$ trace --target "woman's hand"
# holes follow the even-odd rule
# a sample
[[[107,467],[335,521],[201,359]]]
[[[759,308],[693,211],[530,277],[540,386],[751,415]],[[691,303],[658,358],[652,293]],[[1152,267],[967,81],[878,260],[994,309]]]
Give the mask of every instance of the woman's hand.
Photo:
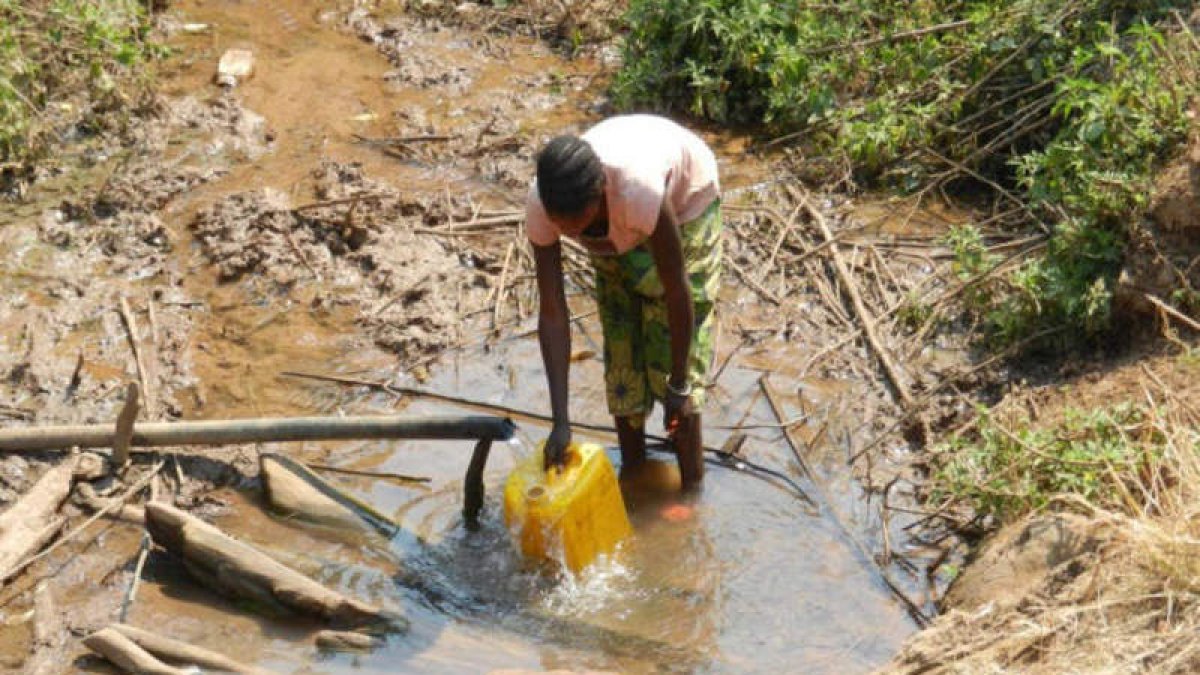
[[[570,426],[556,424],[545,441],[543,449],[544,459],[544,469],[548,470],[552,467],[561,467],[565,461],[566,449],[570,445],[572,437]]]
[[[681,425],[694,414],[695,410],[689,390],[674,389],[668,382],[664,399],[664,426],[669,437],[673,440]]]

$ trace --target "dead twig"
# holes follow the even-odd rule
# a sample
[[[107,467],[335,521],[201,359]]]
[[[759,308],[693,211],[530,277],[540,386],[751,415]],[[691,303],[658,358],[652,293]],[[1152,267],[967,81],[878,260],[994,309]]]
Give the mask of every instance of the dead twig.
[[[119,300],[121,314],[127,333],[141,385],[141,389],[145,400],[145,408],[150,418],[155,417],[157,410],[155,392],[150,384],[151,378],[145,362],[139,345],[138,326],[126,298],[122,295]]]
[[[824,486],[818,479],[819,477],[798,447],[803,443],[795,439],[793,430],[785,427],[784,435],[801,469],[813,484],[819,497],[825,506],[824,510],[841,531],[843,536],[855,548],[862,559],[871,561],[878,576],[891,593],[903,604],[910,615],[919,626],[924,627],[929,624],[929,620],[919,606],[907,596],[880,562],[840,518],[836,510],[830,506],[833,502]],[[780,424],[784,421],[784,410],[769,382],[768,375],[764,374],[759,380],[760,386]]]
[[[507,248],[499,279],[496,288],[496,295],[493,310],[492,325],[493,333],[498,334],[501,324],[501,320],[507,288],[508,276],[514,250],[515,242],[510,242]]]
[[[726,257],[725,263],[733,270],[740,280],[755,291],[762,297],[777,306],[783,305],[779,297],[769,290],[765,288],[755,280],[740,266],[730,258]]]
[[[147,533],[143,532],[139,553],[135,565],[132,578],[123,599],[120,611],[119,618],[120,622],[125,622],[133,602],[136,597],[142,573],[150,548],[151,539]]]
[[[1147,293],[1143,293],[1143,297],[1163,313],[1175,319],[1189,328],[1194,331],[1200,331],[1200,323],[1176,309],[1152,294]]]
[[[853,278],[835,246],[830,254],[842,288],[850,298],[852,306],[862,326],[864,332],[904,408],[911,409],[914,401],[900,370],[883,344],[876,331],[875,320],[865,306]],[[799,199],[813,218],[826,242],[834,239],[822,214],[811,202],[805,194],[799,193]],[[928,438],[928,430],[923,428],[923,435]]]

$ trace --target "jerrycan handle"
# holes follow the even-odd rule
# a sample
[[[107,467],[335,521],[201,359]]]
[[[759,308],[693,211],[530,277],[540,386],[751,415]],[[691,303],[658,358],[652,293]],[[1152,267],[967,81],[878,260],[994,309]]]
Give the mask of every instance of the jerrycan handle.
[[[582,455],[575,443],[571,443],[568,447],[564,449],[564,461],[562,466],[555,465],[546,470],[546,482],[549,483],[562,479],[566,474],[580,467],[583,461]]]

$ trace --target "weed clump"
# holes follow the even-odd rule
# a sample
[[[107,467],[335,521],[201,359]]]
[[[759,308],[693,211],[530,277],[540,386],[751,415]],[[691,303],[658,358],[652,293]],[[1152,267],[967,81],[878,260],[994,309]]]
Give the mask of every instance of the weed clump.
[[[1059,423],[1049,428],[1036,429],[1024,424],[1013,429],[981,410],[975,439],[955,439],[935,451],[935,469],[931,476],[931,500],[938,502],[950,500],[970,509],[976,516],[1004,524],[1048,505],[1051,501],[1071,494],[1101,508],[1121,509],[1124,505],[1123,496],[1140,491],[1132,482],[1150,475],[1163,458],[1167,437],[1162,428],[1153,423],[1157,415],[1138,406],[1124,404],[1108,409],[1084,410],[1068,409]]]
[[[161,50],[147,38],[150,27],[148,9],[140,0],[0,0],[0,165],[3,169],[0,185],[8,189],[15,180],[28,173],[31,164],[46,155],[53,141],[72,132],[95,132],[116,121],[112,113],[129,108],[139,88],[128,83],[145,83],[142,66]]]
[[[1038,255],[997,275],[994,292],[972,294],[972,309],[987,319],[992,334],[1005,344],[1054,326],[1083,326],[1093,336],[1109,326],[1109,304],[1129,222],[1145,211],[1153,173],[1185,140],[1200,70],[1200,44],[1193,31],[1193,3],[1186,0],[975,0],[970,2],[863,0],[838,3],[780,3],[767,0],[631,0],[623,67],[612,88],[619,107],[681,111],[718,121],[759,123],[802,140],[837,166],[852,166],[855,179],[924,195],[947,186],[982,190],[993,198],[991,223],[1040,229],[1050,236]]]

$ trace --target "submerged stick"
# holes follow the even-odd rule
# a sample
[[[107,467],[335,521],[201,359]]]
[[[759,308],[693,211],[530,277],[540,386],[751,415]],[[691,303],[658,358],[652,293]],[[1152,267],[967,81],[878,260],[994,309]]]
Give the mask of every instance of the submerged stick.
[[[321,464],[306,462],[305,466],[313,470],[318,471],[388,480],[404,483],[428,483],[433,480],[429,477],[387,472],[377,472],[365,470],[352,469]]]
[[[860,322],[864,333],[905,411],[910,412],[914,410],[915,401],[902,375],[901,370],[894,361],[889,350],[885,347],[877,332],[875,319],[865,305],[858,290],[853,277],[847,268],[837,248],[833,247],[830,252],[839,281],[850,300],[852,307]],[[813,217],[825,241],[833,240],[833,236],[824,217],[804,194],[800,193],[801,202]],[[932,436],[927,424],[917,412],[918,429],[924,442]]]
[[[861,558],[870,562],[885,586],[904,606],[909,614],[918,625],[923,628],[929,625],[929,620],[921,609],[899,586],[892,578],[884,566],[873,556],[868,548],[851,530],[843,521],[836,509],[832,508],[833,501],[811,465],[799,450],[800,443],[793,436],[794,431],[790,428],[784,428],[784,435],[798,463],[815,488],[818,496],[825,504],[824,510],[841,531],[846,540],[850,542]],[[768,377],[765,373],[759,381],[763,391],[775,415],[781,423],[784,419],[784,411],[769,382]]]
[[[126,621],[129,611],[136,596],[139,586],[141,577],[150,548],[151,540],[148,534],[143,532],[138,556],[135,565],[132,578],[123,599],[118,619],[122,622]]]

